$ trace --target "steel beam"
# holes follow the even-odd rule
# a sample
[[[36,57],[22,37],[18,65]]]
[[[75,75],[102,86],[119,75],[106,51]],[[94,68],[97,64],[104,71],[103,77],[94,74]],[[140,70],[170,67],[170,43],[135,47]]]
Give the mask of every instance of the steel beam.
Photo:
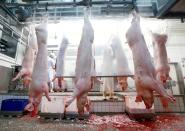
[[[160,18],[171,18],[175,19],[180,18],[185,18],[185,12],[170,12],[168,13],[164,16]]]
[[[158,11],[157,12],[156,17],[159,18],[160,18],[166,15],[173,6],[178,2],[180,1],[178,0],[168,0],[168,2]]]
[[[0,4],[0,8],[1,8],[14,20],[19,24],[21,24],[18,19],[9,9],[9,8],[6,7],[6,5]]]
[[[69,6],[85,6],[85,2],[83,1],[78,2],[75,1],[71,2],[64,2],[48,3],[49,2],[41,3],[5,3],[0,5],[5,5],[9,7],[15,6],[19,7],[17,6],[26,6],[24,7],[29,6],[45,7],[47,5],[48,7],[52,6],[56,7]],[[91,1],[90,4],[95,5],[104,5],[109,4],[109,1]],[[135,4],[131,1],[112,1],[111,4],[125,4],[132,5]]]

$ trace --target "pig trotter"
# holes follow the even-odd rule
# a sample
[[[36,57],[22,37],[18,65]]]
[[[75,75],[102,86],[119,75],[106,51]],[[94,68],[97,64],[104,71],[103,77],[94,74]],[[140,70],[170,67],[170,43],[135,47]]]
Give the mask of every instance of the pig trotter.
[[[32,112],[34,109],[34,107],[33,103],[29,103],[29,105],[28,103],[24,109],[25,110],[29,112]]]
[[[46,83],[43,87],[43,91],[45,95],[49,102],[50,100],[51,102],[51,99],[49,95],[49,90],[47,85]]]

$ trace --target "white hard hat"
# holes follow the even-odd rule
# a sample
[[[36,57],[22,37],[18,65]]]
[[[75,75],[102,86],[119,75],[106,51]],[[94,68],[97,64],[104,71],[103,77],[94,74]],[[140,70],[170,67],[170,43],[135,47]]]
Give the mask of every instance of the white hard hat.
[[[51,58],[55,58],[55,54],[54,53],[50,53],[49,55]]]

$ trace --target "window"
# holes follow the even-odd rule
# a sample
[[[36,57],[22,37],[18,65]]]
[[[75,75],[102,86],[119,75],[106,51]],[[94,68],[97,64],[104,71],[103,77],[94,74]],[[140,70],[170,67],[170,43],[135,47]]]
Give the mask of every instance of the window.
[[[15,58],[16,54],[17,46],[17,42],[18,42],[16,38],[18,38],[18,37],[16,34],[15,37],[12,37],[11,35],[11,31],[7,28],[3,27],[5,28],[1,28],[0,31],[1,36],[0,39],[0,53],[1,53],[8,56],[12,58]]]

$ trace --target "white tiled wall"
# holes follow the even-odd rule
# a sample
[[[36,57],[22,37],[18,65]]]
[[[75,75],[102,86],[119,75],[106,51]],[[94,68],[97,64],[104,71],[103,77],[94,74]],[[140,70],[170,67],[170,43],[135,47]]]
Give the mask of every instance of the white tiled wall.
[[[91,110],[90,112],[125,112],[125,103],[122,101],[113,102],[109,101],[109,102],[96,101],[92,101],[91,103],[91,107],[90,111]]]
[[[117,102],[111,101],[91,101],[91,109],[90,109],[92,113],[95,112],[125,112],[125,102],[123,101],[115,101]],[[169,107],[169,109],[164,109],[160,101],[159,97],[156,97],[154,103],[155,112],[185,112],[184,102],[183,101],[183,97],[179,96],[176,96],[176,102],[175,104],[171,104],[170,102]],[[1,108],[1,104],[3,100],[8,99],[13,99],[11,98],[18,99],[28,99],[28,96],[24,96],[10,95],[0,95],[0,106]]]
[[[51,96],[51,101],[48,101],[44,95],[42,98],[40,111],[43,113],[64,113],[64,101],[63,96]]]
[[[178,98],[176,95],[176,101],[173,105],[173,103],[169,103],[169,105],[167,109],[163,108],[163,107],[160,101],[160,98],[158,97],[155,98],[154,103],[155,111],[158,112],[185,112],[184,106],[183,97],[178,96]]]

